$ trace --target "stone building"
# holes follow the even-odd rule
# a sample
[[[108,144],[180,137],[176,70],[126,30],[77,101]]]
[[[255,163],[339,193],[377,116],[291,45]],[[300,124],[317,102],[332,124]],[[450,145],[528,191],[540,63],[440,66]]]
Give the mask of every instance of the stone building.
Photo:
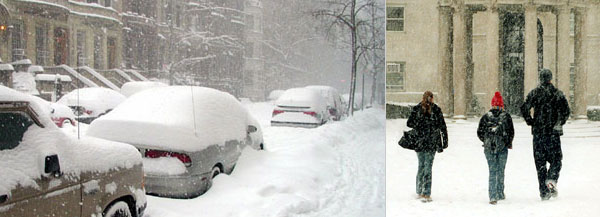
[[[122,24],[119,12],[121,8],[120,2],[112,0],[48,0],[44,1],[34,0],[0,0],[0,11],[6,10],[9,15],[6,22],[7,28],[4,33],[4,39],[0,51],[0,57],[7,62],[12,62],[29,57],[35,65],[50,66],[65,64],[72,66],[88,65],[98,69],[116,68],[120,65],[122,45]]]
[[[460,119],[470,115],[478,114],[490,108],[490,102],[494,92],[499,91],[503,94],[507,110],[513,114],[518,114],[518,109],[527,93],[538,84],[538,69],[547,68],[553,71],[553,83],[569,97],[572,110],[575,118],[586,118],[586,106],[599,104],[600,85],[594,85],[600,81],[600,1],[594,0],[390,0],[386,2],[387,16],[386,39],[386,100],[392,103],[419,102],[424,90],[432,90],[436,95],[436,103],[440,104],[444,113]]]

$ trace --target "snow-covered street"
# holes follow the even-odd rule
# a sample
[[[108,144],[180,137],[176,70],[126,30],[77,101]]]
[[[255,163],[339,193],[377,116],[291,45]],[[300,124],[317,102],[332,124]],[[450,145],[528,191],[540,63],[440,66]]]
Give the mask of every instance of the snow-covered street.
[[[246,147],[231,175],[221,174],[215,178],[212,188],[203,195],[193,199],[172,199],[148,196],[148,206],[145,217],[216,216],[345,216],[385,216],[385,169],[384,153],[385,123],[384,109],[372,109],[355,113],[354,117],[338,122],[331,123],[314,129],[279,127],[270,127],[270,120],[273,107],[270,103],[245,104],[249,111],[258,119],[263,129],[266,151],[258,151]]]
[[[386,120],[387,131],[386,144],[386,196],[387,216],[534,216],[555,217],[572,216],[582,217],[600,216],[600,184],[600,123],[593,122],[570,121],[565,126],[565,135],[561,138],[564,157],[558,185],[559,197],[544,202],[540,200],[533,157],[532,138],[530,127],[525,124],[523,120],[515,120],[515,139],[513,143],[513,149],[509,151],[506,168],[505,187],[506,199],[493,206],[488,203],[488,168],[481,144],[476,135],[478,118],[456,123],[446,119],[449,132],[449,148],[442,153],[437,153],[433,164],[432,203],[423,203],[416,199],[415,186],[415,178],[418,164],[416,152],[401,148],[397,143],[406,127],[406,119]]]

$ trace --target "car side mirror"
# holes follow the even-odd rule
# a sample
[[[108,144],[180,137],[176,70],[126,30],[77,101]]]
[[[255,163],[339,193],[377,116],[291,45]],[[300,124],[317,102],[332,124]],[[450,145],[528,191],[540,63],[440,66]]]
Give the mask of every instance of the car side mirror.
[[[257,127],[252,125],[248,125],[247,130],[248,133],[253,133],[257,131]]]
[[[59,177],[61,174],[58,156],[55,153],[54,155],[46,156],[45,159],[45,173],[50,174],[56,177]]]

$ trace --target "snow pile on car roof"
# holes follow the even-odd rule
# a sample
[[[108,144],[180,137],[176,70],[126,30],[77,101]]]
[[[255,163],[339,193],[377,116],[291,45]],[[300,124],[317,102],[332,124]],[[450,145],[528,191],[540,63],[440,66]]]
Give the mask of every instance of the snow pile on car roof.
[[[135,81],[133,82],[126,82],[126,83],[122,85],[120,92],[126,97],[130,97],[132,95],[136,93],[144,90],[159,87],[169,86],[168,85],[161,82],[149,81]]]
[[[25,101],[30,102],[30,106],[38,115],[40,121],[45,128],[40,127],[34,124],[29,127],[19,145],[13,149],[0,150],[0,172],[1,176],[0,187],[0,195],[10,195],[11,191],[18,186],[42,190],[34,181],[50,175],[44,173],[44,157],[54,154],[58,155],[61,171],[68,178],[77,178],[83,172],[105,172],[115,168],[130,168],[141,163],[141,157],[137,149],[129,145],[93,138],[83,137],[80,141],[67,136],[55,126],[44,109],[40,106],[38,101],[31,96],[0,86],[0,101]]]
[[[227,93],[210,88],[183,86],[170,86],[145,90],[133,95],[108,114],[101,117],[93,122],[87,131],[87,135],[98,137],[110,140],[154,147],[165,148],[172,150],[199,151],[213,144],[223,145],[226,141],[234,139],[241,140],[245,139],[246,135],[248,113],[236,98]]]
[[[285,91],[279,98],[276,103],[276,105],[281,106],[306,107],[310,107],[316,109],[325,109],[325,103],[321,96],[319,91],[317,90],[305,88],[292,88]]]
[[[278,99],[285,91],[283,90],[275,90],[271,91],[268,97],[268,100],[274,101]]]
[[[60,98],[56,103],[62,104],[68,106],[82,106],[89,110],[93,112],[91,115],[96,116],[105,112],[110,109],[112,109],[118,105],[126,99],[123,95],[111,89],[100,87],[93,87],[89,88],[83,88],[74,90]]]

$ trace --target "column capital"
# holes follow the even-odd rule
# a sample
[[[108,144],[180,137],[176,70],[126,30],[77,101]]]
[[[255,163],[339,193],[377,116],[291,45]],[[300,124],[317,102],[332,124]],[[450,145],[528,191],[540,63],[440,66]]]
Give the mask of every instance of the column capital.
[[[538,5],[532,2],[528,2],[528,3],[523,4],[524,8],[526,11],[529,10],[533,10],[537,11]]]
[[[553,11],[554,14],[566,14],[570,13],[571,7],[565,4],[566,5],[560,5],[554,6]]]
[[[497,4],[497,0],[490,0],[485,6],[488,11],[494,12],[498,12],[499,9]]]

